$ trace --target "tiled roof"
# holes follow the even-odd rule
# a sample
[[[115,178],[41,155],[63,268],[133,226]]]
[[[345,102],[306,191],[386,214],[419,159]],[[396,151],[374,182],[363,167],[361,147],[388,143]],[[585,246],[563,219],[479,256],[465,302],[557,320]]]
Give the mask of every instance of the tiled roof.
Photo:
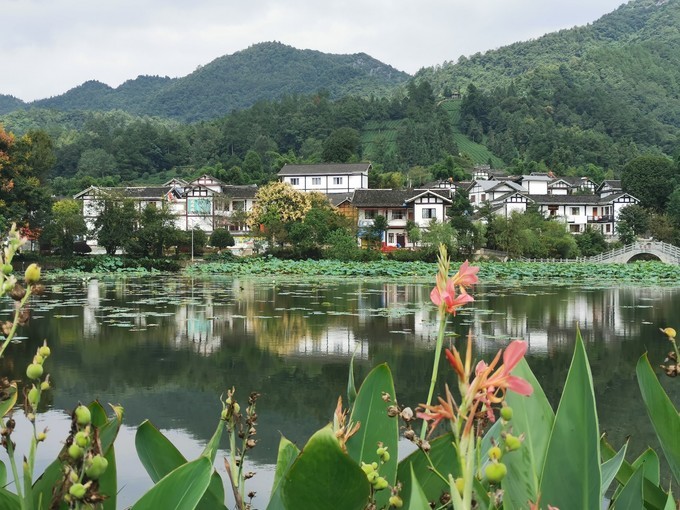
[[[371,167],[371,163],[344,164],[331,163],[327,164],[319,164],[291,165],[287,164],[276,174],[280,176],[297,175],[338,175],[359,174],[368,171]]]
[[[92,187],[76,195],[77,198],[86,191],[91,190],[95,193],[99,192],[105,195],[118,196],[129,198],[136,198],[141,199],[145,198],[158,200],[164,197],[169,192],[175,188],[172,186],[140,186],[138,187]]]
[[[222,194],[228,197],[237,198],[254,198],[258,190],[257,185],[222,185],[221,190]]]
[[[326,195],[331,204],[336,207],[345,202],[349,202],[352,203],[353,199],[354,192],[349,193],[330,193]]]
[[[530,195],[528,196],[538,204],[543,205],[593,205],[608,204],[621,197],[627,195],[626,193],[617,193],[601,197],[598,195],[579,195],[575,194],[569,195]]]
[[[356,207],[406,207],[406,200],[414,196],[414,190],[370,189],[359,189],[354,191],[354,196],[352,202]]]

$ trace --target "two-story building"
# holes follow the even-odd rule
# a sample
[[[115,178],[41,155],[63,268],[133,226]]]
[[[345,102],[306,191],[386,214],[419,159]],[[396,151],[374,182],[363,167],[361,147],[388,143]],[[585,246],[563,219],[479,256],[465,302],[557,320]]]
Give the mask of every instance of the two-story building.
[[[278,173],[279,180],[289,184],[298,191],[314,191],[326,194],[339,193],[350,193],[358,189],[368,189],[368,174],[371,168],[371,163],[342,164],[328,163],[326,164],[286,164]]]

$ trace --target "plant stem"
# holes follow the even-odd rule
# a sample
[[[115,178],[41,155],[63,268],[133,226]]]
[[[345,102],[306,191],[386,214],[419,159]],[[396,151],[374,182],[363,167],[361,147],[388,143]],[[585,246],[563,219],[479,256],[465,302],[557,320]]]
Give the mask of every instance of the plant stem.
[[[16,332],[17,328],[19,324],[20,313],[31,294],[31,288],[30,286],[26,288],[26,292],[24,296],[20,302],[15,312],[12,328],[11,329],[0,348],[0,357],[2,357],[7,347],[14,336]]]
[[[428,407],[431,403],[438,375],[438,370],[440,357],[443,344],[443,340],[446,326],[447,314],[440,307],[439,314],[440,318],[438,335],[435,350],[432,373],[426,404]],[[421,439],[425,439],[427,428],[427,422],[423,421],[420,437]]]
[[[24,508],[24,502],[22,494],[21,485],[21,480],[20,480],[14,456],[14,450],[12,441],[11,437],[7,437],[7,449],[12,471],[14,477],[17,495],[21,503],[21,507]]]

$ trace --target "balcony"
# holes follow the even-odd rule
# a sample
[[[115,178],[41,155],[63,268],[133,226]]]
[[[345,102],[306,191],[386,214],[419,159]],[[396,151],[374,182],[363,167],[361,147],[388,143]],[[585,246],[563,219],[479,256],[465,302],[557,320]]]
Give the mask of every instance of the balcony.
[[[613,215],[602,215],[600,216],[588,216],[587,218],[587,222],[590,223],[611,223],[615,220]]]

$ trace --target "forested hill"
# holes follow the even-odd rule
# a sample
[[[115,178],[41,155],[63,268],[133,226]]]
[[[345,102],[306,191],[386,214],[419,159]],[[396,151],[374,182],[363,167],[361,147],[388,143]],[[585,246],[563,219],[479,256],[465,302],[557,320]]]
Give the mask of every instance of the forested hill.
[[[461,111],[461,129],[471,138],[485,142],[494,153],[505,160],[543,161],[555,171],[592,164],[605,168],[620,169],[625,162],[640,152],[660,152],[671,154],[678,150],[680,131],[680,0],[634,0],[589,25],[553,33],[532,41],[520,43],[419,72],[416,78],[429,81],[436,93],[461,90],[465,98]]]
[[[301,50],[276,42],[255,44],[245,50],[218,58],[184,77],[176,78],[141,76],[114,88],[96,81],[89,81],[61,95],[32,102],[27,105],[9,96],[0,96],[0,114],[25,106],[63,110],[85,110],[104,111],[119,109],[133,114],[163,117],[186,121],[192,121],[212,119],[251,106],[259,100],[278,99],[285,95],[310,94],[325,89],[333,99],[348,95],[368,96],[372,94],[381,95],[410,78],[410,76],[363,53],[351,55],[333,55],[311,50]]]

